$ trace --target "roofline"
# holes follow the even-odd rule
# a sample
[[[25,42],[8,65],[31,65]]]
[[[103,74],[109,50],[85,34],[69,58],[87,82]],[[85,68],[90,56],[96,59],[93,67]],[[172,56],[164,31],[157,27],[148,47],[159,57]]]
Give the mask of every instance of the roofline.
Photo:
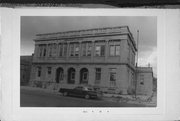
[[[78,32],[85,31],[95,30],[104,29],[112,29],[119,28],[123,28],[127,27],[129,32],[130,32],[129,29],[130,28],[126,25],[127,26],[123,26],[109,27],[98,28],[86,29],[79,30],[67,31],[61,32],[51,33],[37,34],[35,35],[37,36],[50,35],[52,35],[64,33]]]

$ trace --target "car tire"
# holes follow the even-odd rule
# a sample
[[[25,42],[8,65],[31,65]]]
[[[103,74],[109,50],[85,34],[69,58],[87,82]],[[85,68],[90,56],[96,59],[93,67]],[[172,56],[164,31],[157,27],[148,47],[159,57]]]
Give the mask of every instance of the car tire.
[[[66,96],[69,94],[66,92],[64,92],[63,95]]]
[[[90,95],[85,95],[85,99],[89,99],[90,97]]]

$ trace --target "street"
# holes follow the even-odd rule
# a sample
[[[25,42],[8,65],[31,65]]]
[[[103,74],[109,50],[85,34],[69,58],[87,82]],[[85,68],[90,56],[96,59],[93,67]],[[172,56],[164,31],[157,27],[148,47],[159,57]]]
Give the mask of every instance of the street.
[[[146,107],[145,105],[141,104],[131,104],[115,102],[110,101],[103,99],[86,99],[82,98],[72,97],[67,96],[67,97],[60,95],[62,94],[55,93],[51,93],[42,91],[34,90],[21,89],[20,102],[20,106],[23,107]]]

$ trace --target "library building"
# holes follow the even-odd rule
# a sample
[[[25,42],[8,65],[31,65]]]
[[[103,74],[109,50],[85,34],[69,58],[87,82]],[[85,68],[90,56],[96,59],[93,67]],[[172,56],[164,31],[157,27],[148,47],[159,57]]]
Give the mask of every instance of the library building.
[[[31,70],[30,79],[29,83],[33,86],[38,86],[43,88],[56,89],[63,87],[69,88],[73,88],[79,85],[88,85],[98,89],[104,92],[123,94],[132,94],[135,90],[139,94],[152,94],[153,74],[151,67],[136,67],[135,61],[135,57],[137,50],[136,44],[132,34],[128,26],[118,26],[120,27],[115,27],[99,28],[83,30],[72,31],[52,33],[41,34],[37,34],[35,40],[35,47],[33,57]]]

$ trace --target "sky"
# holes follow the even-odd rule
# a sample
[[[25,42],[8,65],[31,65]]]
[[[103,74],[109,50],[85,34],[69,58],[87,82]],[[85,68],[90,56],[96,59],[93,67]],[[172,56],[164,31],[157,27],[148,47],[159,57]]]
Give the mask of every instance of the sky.
[[[125,26],[129,26],[131,33],[132,33],[135,40],[137,43],[137,30],[139,30],[139,34],[138,55],[138,66],[147,66],[149,62],[151,64],[149,65],[153,67],[154,76],[157,76],[157,18],[152,16],[120,16],[22,16],[21,19],[21,55],[32,55],[32,54],[34,50],[34,43],[33,39],[35,39],[37,34],[59,32],[77,30],[85,29],[98,28],[108,27]]]

